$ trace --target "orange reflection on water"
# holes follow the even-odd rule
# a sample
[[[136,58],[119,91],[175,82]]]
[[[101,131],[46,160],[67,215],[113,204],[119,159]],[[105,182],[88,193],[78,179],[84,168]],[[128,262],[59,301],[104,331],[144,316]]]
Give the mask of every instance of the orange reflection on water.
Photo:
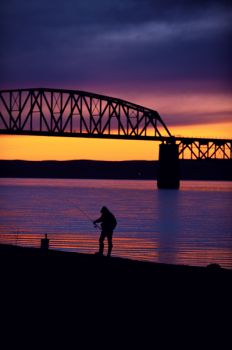
[[[158,257],[158,249],[157,244],[147,240],[144,238],[131,238],[115,237],[113,240],[113,256],[119,256],[132,259],[151,261],[157,261]],[[88,253],[92,254],[98,251],[98,244],[99,234],[94,235],[80,234],[70,234],[67,233],[63,234],[49,234],[48,236],[50,249],[65,250],[83,253]],[[45,235],[39,234],[8,233],[10,234],[0,233],[0,243],[5,244],[9,244],[27,247],[34,247],[39,248],[41,244],[41,240]],[[107,251],[107,239],[105,242],[105,254]]]
[[[113,256],[118,256],[138,260],[158,262],[162,262],[160,259],[160,248],[158,242],[149,241],[144,238],[133,238],[115,237],[113,240]],[[203,249],[193,250],[186,247],[175,251],[175,263],[181,265],[185,265],[187,260],[188,265],[199,266],[206,266],[213,263],[219,263],[224,262],[224,266],[232,266],[232,257],[231,252],[228,248],[218,249]],[[69,251],[92,254],[98,250],[98,241],[99,235],[89,235],[77,233],[78,234],[48,234],[50,249]],[[0,233],[0,243],[29,247],[34,247],[39,248],[41,244],[41,240],[45,236],[41,234],[19,233]],[[105,242],[105,255],[107,251],[107,239]]]
[[[129,238],[117,237],[114,240],[114,249],[115,255],[117,255],[128,258],[140,260],[153,261],[157,261],[158,257],[158,246],[157,242],[147,240],[146,238],[135,238],[133,237]]]
[[[231,252],[232,251],[227,248],[217,249],[212,248],[208,249],[190,250],[187,249],[179,251],[176,252],[176,256],[177,264],[185,264],[187,260],[189,265],[200,266],[206,266],[213,263],[217,263],[220,264],[220,263],[223,259],[225,267],[226,266],[232,266],[232,256]]]

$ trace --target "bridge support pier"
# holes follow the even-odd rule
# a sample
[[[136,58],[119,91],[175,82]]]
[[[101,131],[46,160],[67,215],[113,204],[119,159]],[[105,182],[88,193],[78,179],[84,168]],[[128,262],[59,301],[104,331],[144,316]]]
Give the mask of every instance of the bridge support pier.
[[[160,144],[159,149],[159,162],[157,182],[157,187],[160,189],[178,189],[180,185],[180,179],[179,162],[178,149],[178,145],[172,142],[173,143],[164,143]]]

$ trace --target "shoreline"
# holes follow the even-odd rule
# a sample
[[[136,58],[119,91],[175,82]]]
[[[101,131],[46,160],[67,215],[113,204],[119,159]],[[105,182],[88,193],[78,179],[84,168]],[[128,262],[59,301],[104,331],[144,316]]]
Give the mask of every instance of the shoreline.
[[[74,160],[58,161],[52,160],[46,161],[12,160],[0,160],[0,177],[4,178],[49,178],[72,179],[113,179],[118,180],[123,179],[140,180],[156,180],[158,175],[159,167],[159,162],[156,160],[137,160],[111,161],[89,160]],[[232,181],[231,173],[232,165],[232,160],[216,159],[197,159],[199,160],[180,159],[179,163],[180,169],[180,180],[201,180],[224,181]]]
[[[203,305],[210,300],[219,303],[227,298],[231,299],[231,291],[232,270],[222,268],[214,264],[204,267],[181,265],[172,265],[113,257],[100,257],[94,254],[87,254],[52,250],[44,251],[39,248],[24,248],[26,247],[0,245],[1,283],[8,299],[11,294],[11,300],[15,298],[20,300],[26,296],[42,300],[47,300],[51,303],[58,299],[59,307],[69,302],[71,309],[76,303],[94,307],[100,307],[107,313],[109,305],[114,308],[119,303],[131,304],[133,299],[133,305],[141,306],[147,303],[147,307],[154,303],[158,306],[166,304],[174,307],[182,305],[185,299],[191,305],[193,301]]]
[[[44,250],[36,247],[25,247],[12,244],[4,244],[0,243],[0,252],[1,260],[10,268],[14,265],[16,260],[19,264],[21,263],[30,262],[36,265],[47,265],[48,268],[53,263],[61,263],[69,265],[70,262],[75,263],[76,267],[81,268],[84,270],[88,268],[95,269],[98,264],[98,267],[114,269],[114,273],[118,270],[123,271],[124,268],[127,272],[129,271],[135,273],[158,273],[189,274],[219,274],[232,277],[232,269],[222,267],[218,264],[210,264],[206,266],[181,265],[153,262],[113,256],[109,258],[106,256],[99,256],[95,254],[91,254],[65,251],[53,249]],[[69,267],[73,268],[71,265]]]

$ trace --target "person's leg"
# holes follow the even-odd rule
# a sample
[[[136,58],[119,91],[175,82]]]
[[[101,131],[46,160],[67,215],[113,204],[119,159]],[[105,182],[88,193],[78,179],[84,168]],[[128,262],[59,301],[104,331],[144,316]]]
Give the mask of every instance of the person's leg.
[[[104,249],[104,240],[106,236],[105,232],[103,231],[102,230],[99,240],[99,254],[103,255]]]
[[[111,232],[107,234],[108,244],[108,252],[107,256],[111,256],[112,248],[113,248],[112,239],[113,232]]]

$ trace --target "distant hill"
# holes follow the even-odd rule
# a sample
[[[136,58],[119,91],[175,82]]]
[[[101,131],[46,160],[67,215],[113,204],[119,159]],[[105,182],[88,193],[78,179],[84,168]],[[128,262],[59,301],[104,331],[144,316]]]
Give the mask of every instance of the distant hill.
[[[76,178],[99,179],[157,179],[158,161],[104,161],[84,160],[62,161],[33,161],[11,160],[0,160],[0,177],[12,177],[21,178],[25,177],[32,178]],[[180,160],[180,167],[181,179],[191,180],[227,180],[232,181],[232,160],[226,160],[208,159],[206,160]]]

